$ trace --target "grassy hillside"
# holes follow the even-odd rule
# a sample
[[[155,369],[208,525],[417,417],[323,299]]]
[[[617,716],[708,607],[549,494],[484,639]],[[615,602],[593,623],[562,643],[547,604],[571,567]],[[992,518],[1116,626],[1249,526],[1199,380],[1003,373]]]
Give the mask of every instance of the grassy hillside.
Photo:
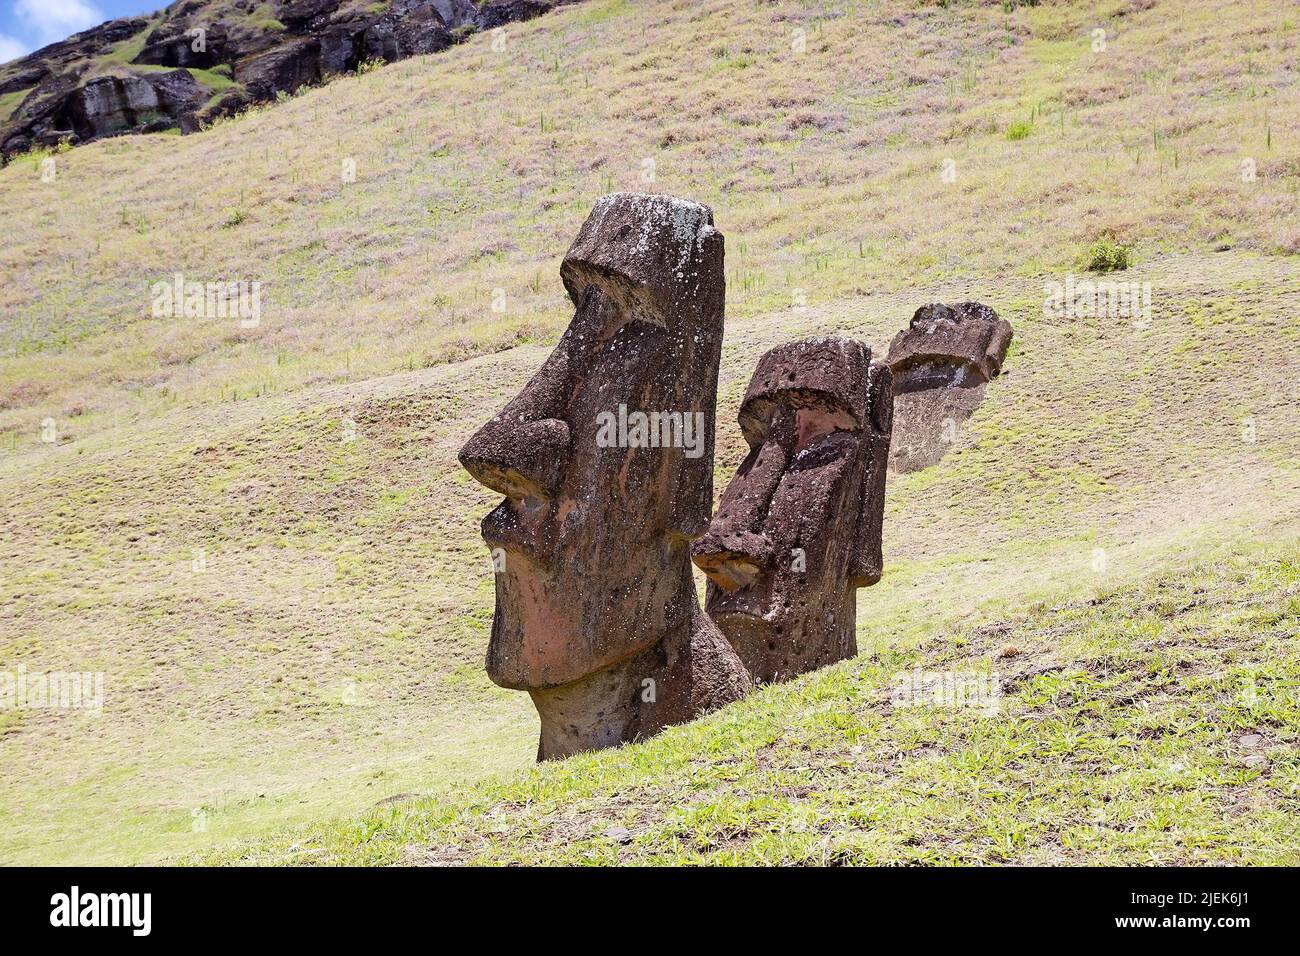
[[[355,820],[289,834],[270,842],[212,857],[204,862],[391,864],[505,863],[1126,864],[1256,863],[1293,866],[1300,862],[1300,822],[1295,813],[1300,780],[1300,696],[1300,572],[1293,545],[1288,558],[1272,552],[1236,555],[1103,592],[1097,597],[930,639],[917,648],[878,649],[785,686],[771,688],[718,714],[635,748],[571,758],[454,800],[428,799],[381,807]],[[985,709],[898,705],[893,698],[897,675],[918,668],[999,675],[1004,692],[996,707]]]
[[[1016,7],[997,4],[592,2],[511,29],[500,53],[489,38],[332,84],[194,136],[119,138],[58,155],[52,183],[28,160],[0,170],[0,276],[0,669],[107,671],[105,712],[0,711],[0,862],[118,862],[169,858],[307,822],[308,831],[221,853],[218,859],[678,859],[1295,860],[1296,564],[1300,515],[1300,119],[1297,17],[1272,4],[1198,0]],[[454,462],[462,440],[526,381],[568,319],[557,263],[596,196],[614,189],[657,189],[710,203],[727,240],[728,318],[720,394],[718,490],[742,457],[735,408],[758,354],[798,334],[842,331],[882,349],[922,302],[974,296],[994,306],[1017,330],[1004,374],[938,467],[890,479],[883,582],[859,595],[859,658],[637,747],[531,771],[536,720],[525,695],[496,690],[481,671],[492,607],[490,567],[476,524],[493,502]],[[1153,322],[1045,316],[1043,283],[1083,269],[1089,245],[1106,234],[1132,247],[1136,263],[1122,278],[1152,284]],[[1000,716],[887,706],[892,674],[913,668],[992,667],[1015,681]],[[262,323],[151,317],[149,284],[178,271],[197,281],[262,280]],[[313,824],[409,793],[433,794],[336,825]],[[602,835],[613,824],[635,832],[627,846]]]

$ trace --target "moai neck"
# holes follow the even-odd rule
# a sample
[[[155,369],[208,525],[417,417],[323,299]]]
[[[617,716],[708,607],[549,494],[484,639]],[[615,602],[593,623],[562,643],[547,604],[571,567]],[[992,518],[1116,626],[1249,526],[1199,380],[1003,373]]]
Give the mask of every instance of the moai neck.
[[[652,734],[669,722],[660,718],[664,711],[677,710],[680,703],[670,697],[686,689],[665,678],[671,661],[683,657],[690,638],[691,625],[683,623],[646,650],[629,659],[565,685],[553,688],[529,690],[540,717],[539,760],[559,759],[583,751],[611,747]]]
[[[668,726],[684,722],[743,697],[751,688],[751,679],[725,637],[699,606],[688,573],[682,600],[688,601],[689,618],[665,634],[659,641],[629,659],[563,686],[529,691],[541,718],[538,760],[561,758],[581,751],[612,746],[652,736]]]
[[[800,619],[801,632],[791,635],[792,647],[788,647],[787,653],[793,666],[790,670],[776,675],[773,680],[785,680],[810,670],[814,670],[857,655],[856,628],[856,587],[849,586],[839,600],[829,602],[816,614]]]

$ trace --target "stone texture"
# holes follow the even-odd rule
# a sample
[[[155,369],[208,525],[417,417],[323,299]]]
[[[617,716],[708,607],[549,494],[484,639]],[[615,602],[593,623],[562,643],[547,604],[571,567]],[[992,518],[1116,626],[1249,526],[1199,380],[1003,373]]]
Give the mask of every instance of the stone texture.
[[[929,304],[917,310],[908,326],[894,337],[886,360],[893,372],[896,392],[894,436],[891,466],[899,472],[911,472],[937,463],[955,442],[958,428],[983,401],[986,383],[999,375],[1012,337],[1012,327],[988,306],[970,301],[953,305]]]
[[[209,97],[206,89],[197,84],[186,69],[178,69],[168,73],[143,76],[109,76],[98,78],[73,91],[66,100],[63,111],[57,114],[55,127],[73,131],[79,141],[95,139],[128,130],[152,127],[170,128],[175,120],[186,132],[195,128],[195,113]]]
[[[496,559],[496,604],[486,669],[497,685],[529,691],[541,717],[539,760],[635,740],[741,697],[751,683],[737,656],[698,606],[690,566],[690,542],[708,527],[712,498],[713,425],[724,310],[723,240],[707,207],[669,197],[617,193],[599,200],[561,264],[561,277],[577,312],[555,350],[518,396],[464,444],[459,460],[478,481],[506,497],[483,521],[483,534]],[[698,425],[689,443],[684,428],[654,448],[635,430],[609,429],[610,420],[639,413],[679,413]]]
[[[133,62],[171,67],[189,67],[203,69],[225,62],[229,40],[228,28],[222,23],[203,24],[203,43],[197,43],[195,36],[186,34],[189,27],[177,22],[172,22],[152,31],[140,53],[135,57]],[[203,49],[199,50],[194,48],[201,45]]]
[[[846,338],[812,338],[780,345],[761,357],[740,407],[739,422],[750,451],[726,490],[708,532],[692,546],[693,559],[709,579],[706,608],[757,682],[777,682],[855,655],[856,589],[876,583],[882,574],[881,536],[886,469],[892,422],[893,386],[889,367],[872,361],[868,346]]]

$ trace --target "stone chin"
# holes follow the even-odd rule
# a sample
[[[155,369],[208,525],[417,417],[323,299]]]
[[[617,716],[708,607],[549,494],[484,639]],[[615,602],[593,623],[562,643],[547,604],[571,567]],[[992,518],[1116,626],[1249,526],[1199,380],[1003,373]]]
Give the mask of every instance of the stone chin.
[[[485,668],[492,682],[509,689],[524,690],[556,686],[573,680],[587,672],[586,662],[576,660],[568,652],[565,637],[580,630],[576,602],[556,603],[549,596],[555,585],[550,574],[520,550],[506,550],[506,568],[496,573],[496,602]]]
[[[770,592],[771,576],[764,573],[752,584],[729,591],[711,582],[706,603],[706,611],[711,619],[726,633],[729,624],[734,621],[747,626],[759,624],[772,628],[781,627],[787,615],[784,607],[774,602]]]
[[[784,680],[851,655],[854,646],[851,631],[854,602],[851,596],[845,600],[818,602],[817,610],[777,608],[765,617],[742,611],[714,611],[711,601],[708,614],[732,644],[746,669],[758,683],[772,683]],[[824,620],[817,619],[816,613],[828,615]]]
[[[487,673],[496,685],[517,690],[540,690],[560,687],[606,670],[649,650],[669,632],[688,626],[696,598],[685,558],[680,558],[681,572],[649,580],[639,577],[622,582],[603,595],[581,595],[574,592],[571,575],[584,573],[579,561],[556,556],[558,572],[532,559],[529,551],[506,549],[505,568],[496,574],[496,604],[486,662]]]

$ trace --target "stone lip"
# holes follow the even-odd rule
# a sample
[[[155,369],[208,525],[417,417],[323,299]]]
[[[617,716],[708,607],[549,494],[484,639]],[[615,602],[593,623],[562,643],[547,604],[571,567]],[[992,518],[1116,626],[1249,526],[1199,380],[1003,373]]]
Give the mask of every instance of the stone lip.
[[[906,329],[900,331],[893,339],[886,360],[895,374],[900,393],[919,388],[947,386],[972,386],[984,383],[999,375],[1013,334],[1010,324],[1000,318],[992,308],[975,301],[967,301],[951,305],[936,303],[924,305],[916,311]]]
[[[365,61],[392,61],[441,51],[481,31],[532,18],[578,0],[395,0],[378,11],[336,0],[277,0],[272,9],[284,30],[268,30],[244,21],[223,22],[207,0],[186,0],[166,8],[151,30],[149,17],[131,17],[109,21],[0,66],[0,95],[27,91],[10,117],[0,117],[0,159],[59,142],[79,143],[122,134],[179,128],[184,134],[199,129],[202,123],[354,69]],[[218,92],[182,69],[226,69],[234,85]],[[144,41],[131,63],[119,63],[106,57],[136,37]],[[195,50],[195,28],[204,29],[203,50]],[[174,67],[172,73],[160,73],[156,67]]]

